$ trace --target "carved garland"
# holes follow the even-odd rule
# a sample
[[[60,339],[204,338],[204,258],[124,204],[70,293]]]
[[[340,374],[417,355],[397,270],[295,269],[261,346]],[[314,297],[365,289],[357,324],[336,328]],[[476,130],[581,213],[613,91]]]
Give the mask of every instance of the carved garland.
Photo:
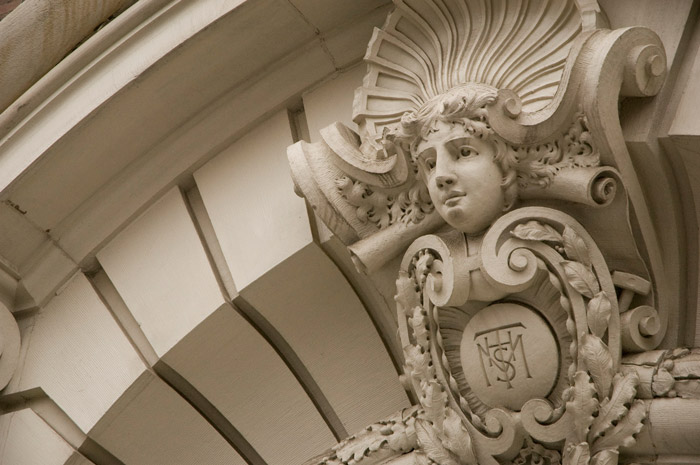
[[[564,393],[567,410],[573,411],[574,430],[567,436],[564,448],[564,464],[589,464],[598,465],[616,463],[619,447],[634,445],[634,435],[640,432],[646,413],[644,405],[640,400],[635,400],[639,377],[634,373],[614,374],[612,353],[602,339],[610,329],[609,324],[612,313],[611,299],[606,294],[592,268],[591,258],[586,242],[567,224],[562,234],[548,224],[532,221],[517,226],[511,234],[521,239],[548,242],[567,260],[561,262],[569,285],[586,300],[586,318],[588,329],[580,334],[574,318],[571,314],[567,323],[574,341],[571,346],[572,353],[576,353],[579,364],[578,369],[568,377],[572,386]]]
[[[434,302],[448,302],[453,295],[440,294],[446,289],[453,290],[460,288],[459,278],[470,275],[457,269],[461,265],[449,255],[456,256],[454,244],[433,236],[434,247],[425,247],[425,243],[410,251],[404,261],[407,265],[397,281],[397,305],[406,322],[401,328],[406,362],[405,372],[424,409],[426,423],[419,422],[418,443],[429,459],[443,464],[448,456],[455,463],[473,464],[477,460],[471,444],[483,454],[488,451],[501,458],[513,458],[514,452],[521,452],[523,439],[540,441],[551,446],[563,442],[563,464],[607,464],[617,457],[619,447],[632,445],[646,415],[644,404],[635,398],[639,379],[636,373],[616,374],[620,362],[619,329],[616,298],[607,297],[613,290],[611,278],[600,253],[590,237],[572,218],[553,210],[538,208],[523,208],[501,218],[487,234],[482,249],[501,242],[495,257],[506,262],[509,273],[501,274],[503,280],[497,283],[498,266],[482,266],[479,271],[489,275],[492,283],[506,291],[537,285],[536,273],[545,272],[561,291],[561,305],[568,313],[566,325],[571,336],[570,352],[574,362],[566,370],[569,387],[563,391],[560,406],[556,408],[543,399],[531,399],[521,408],[522,431],[508,410],[490,409],[482,417],[473,412],[468,401],[462,396],[445,353],[439,324],[441,307]],[[445,421],[454,422],[456,418],[464,419],[465,425],[462,433],[451,422],[445,431]],[[506,230],[512,238],[503,241]],[[469,433],[466,424],[474,426]]]
[[[658,92],[665,78],[665,56],[660,39],[645,27],[609,31],[596,1],[570,0],[393,0],[396,7],[381,30],[376,30],[367,50],[368,72],[355,97],[354,116],[360,135],[337,122],[321,131],[323,142],[290,146],[289,155],[295,184],[334,233],[347,245],[360,271],[375,272],[405,251],[397,282],[398,324],[405,357],[404,384],[415,392],[420,404],[350,438],[313,463],[342,464],[418,463],[423,464],[616,465],[620,448],[633,445],[649,409],[642,399],[673,396],[700,399],[698,351],[654,351],[622,357],[622,353],[655,349],[664,337],[668,311],[674,298],[664,280],[656,233],[616,117],[619,96],[651,96]],[[433,115],[449,115],[439,122],[463,127],[462,139],[492,138],[477,155],[490,154],[503,175],[502,190],[510,189],[517,175],[517,196],[526,206],[506,213],[489,211],[486,233],[452,220],[436,180],[430,181],[416,145],[441,129]],[[528,352],[541,341],[537,360],[546,360],[550,367],[528,367]],[[455,200],[474,216],[486,212]],[[431,142],[449,151],[447,139],[435,138]],[[633,206],[635,224],[631,227],[629,205]],[[445,233],[446,220],[455,230]],[[614,233],[617,242],[603,240]]]
[[[416,426],[416,421],[422,410],[417,407],[411,407],[400,412],[387,419],[369,426],[362,431],[340,442],[327,453],[310,461],[312,463],[323,465],[354,465],[360,463],[364,465],[371,465],[376,464],[396,455],[409,452],[417,447]]]

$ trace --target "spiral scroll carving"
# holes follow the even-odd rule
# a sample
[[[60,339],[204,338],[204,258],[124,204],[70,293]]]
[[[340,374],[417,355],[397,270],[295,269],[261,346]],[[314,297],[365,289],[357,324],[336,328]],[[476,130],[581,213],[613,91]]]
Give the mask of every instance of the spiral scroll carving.
[[[656,346],[654,338],[661,330],[660,316],[656,308],[646,305],[642,305],[626,312],[621,315],[621,324],[622,344],[624,349],[630,352],[639,352],[645,350],[653,350]]]
[[[647,44],[637,46],[629,52],[624,71],[624,78],[621,91],[622,95],[644,97],[654,95],[658,93],[665,80],[667,72],[666,56],[664,50],[657,44]]]
[[[420,405],[411,424],[415,461],[424,464],[520,464],[546,456],[550,465],[615,465],[620,448],[633,445],[647,413],[636,392],[649,396],[674,393],[662,369],[649,376],[645,367],[621,370],[621,353],[654,349],[666,332],[669,293],[662,283],[649,281],[664,274],[657,237],[616,117],[619,96],[649,96],[658,93],[667,74],[665,53],[658,36],[643,27],[609,30],[597,2],[578,0],[394,0],[395,10],[374,34],[365,57],[369,69],[353,103],[359,135],[338,123],[322,131],[323,142],[290,151],[296,185],[347,246],[359,270],[371,275],[405,250],[397,282],[398,327],[405,358],[404,385],[415,393]],[[642,296],[634,298],[615,276],[647,283]],[[456,164],[461,158],[484,162],[479,171]]]
[[[632,392],[639,381],[634,375],[613,377],[620,365],[621,337],[617,299],[612,278],[601,252],[585,229],[571,217],[559,211],[540,207],[525,207],[506,214],[494,223],[481,242],[480,260],[468,255],[467,237],[455,232],[441,236],[427,236],[414,242],[404,257],[397,297],[405,323],[400,323],[411,384],[426,411],[434,411],[437,404],[458,414],[476,451],[501,459],[512,459],[520,449],[526,437],[551,445],[575,440],[603,450],[631,441],[640,426],[639,406],[623,417],[619,444],[603,440],[598,430],[609,427],[593,420],[597,412],[615,407],[614,402],[630,402],[629,394],[614,395],[613,392]],[[512,331],[507,332],[508,341],[482,347],[476,337],[506,337],[501,328],[519,328],[537,332],[542,345],[547,337],[555,337],[561,355],[553,386],[545,391],[533,384],[531,388],[535,396],[516,409],[498,407],[499,397],[471,384],[479,375],[478,362],[458,354],[466,346],[477,344],[476,356],[482,368],[505,363],[503,353],[489,351],[492,346],[504,351],[504,344],[510,344],[510,363],[522,363],[507,369],[531,377],[526,352],[533,346],[520,336],[514,341]],[[496,303],[474,301],[469,291],[480,277],[501,293]],[[508,318],[496,317],[498,328],[488,329],[490,314],[505,315],[513,311],[525,319],[509,325]],[[538,317],[545,320],[553,336],[545,336],[535,323]],[[653,332],[653,315],[636,310],[632,315],[639,314]],[[463,334],[475,334],[474,339],[464,338]],[[477,364],[467,370],[463,363]]]

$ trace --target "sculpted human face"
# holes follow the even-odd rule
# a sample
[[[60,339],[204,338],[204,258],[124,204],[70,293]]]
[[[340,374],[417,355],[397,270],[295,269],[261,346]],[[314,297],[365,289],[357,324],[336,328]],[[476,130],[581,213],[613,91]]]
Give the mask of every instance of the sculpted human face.
[[[495,148],[493,142],[475,137],[466,131],[463,126],[439,121],[432,132],[423,140],[417,144],[418,164],[428,188],[429,193],[437,211],[446,222],[459,231],[469,234],[475,234],[483,231],[503,212],[505,203],[503,190],[501,186],[503,178],[501,170],[494,160]]]

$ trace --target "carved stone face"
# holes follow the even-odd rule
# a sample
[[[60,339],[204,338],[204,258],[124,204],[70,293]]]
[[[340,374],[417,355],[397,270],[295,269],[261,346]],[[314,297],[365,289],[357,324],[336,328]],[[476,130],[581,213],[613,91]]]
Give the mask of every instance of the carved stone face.
[[[505,202],[502,186],[503,174],[494,159],[496,147],[490,140],[472,136],[462,125],[438,121],[427,137],[416,145],[419,168],[428,188],[429,193],[437,211],[446,222],[457,230],[469,234],[475,234],[484,230],[498,217],[503,213]]]

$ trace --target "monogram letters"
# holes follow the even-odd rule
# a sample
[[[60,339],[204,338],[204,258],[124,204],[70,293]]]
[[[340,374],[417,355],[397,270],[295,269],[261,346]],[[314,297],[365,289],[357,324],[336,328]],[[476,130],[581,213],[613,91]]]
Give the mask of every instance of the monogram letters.
[[[567,465],[616,465],[621,449],[634,447],[647,415],[647,406],[636,397],[675,393],[680,383],[669,372],[673,364],[663,359],[656,375],[649,375],[642,365],[623,365],[622,350],[639,352],[657,347],[666,332],[667,287],[650,285],[631,300],[628,290],[664,275],[658,252],[658,240],[617,120],[618,96],[653,96],[660,90],[666,74],[664,50],[656,34],[642,27],[613,31],[603,27],[606,21],[596,1],[554,0],[496,2],[469,0],[395,0],[396,7],[382,30],[376,30],[367,52],[368,71],[355,99],[354,114],[359,136],[338,123],[322,130],[323,142],[289,147],[294,182],[322,219],[347,246],[360,273],[386,272],[394,256],[404,253],[398,272],[396,297],[400,341],[405,357],[404,382],[421,404],[402,426],[403,449],[392,448],[390,434],[385,446],[369,427],[366,440],[351,438],[317,463],[341,463],[339,450],[365,450],[368,463],[382,463],[395,452],[396,464],[493,465],[547,457],[549,462]]]
[[[525,371],[522,375],[532,379],[527,363],[527,358],[524,345],[522,341],[522,334],[518,334],[518,328],[526,329],[522,323],[514,323],[478,332],[474,336],[478,350],[481,364],[487,385],[491,386],[488,369],[495,367],[498,372],[495,377],[497,381],[505,383],[509,389],[513,389],[512,382],[520,371]],[[520,369],[515,369],[518,361]]]

